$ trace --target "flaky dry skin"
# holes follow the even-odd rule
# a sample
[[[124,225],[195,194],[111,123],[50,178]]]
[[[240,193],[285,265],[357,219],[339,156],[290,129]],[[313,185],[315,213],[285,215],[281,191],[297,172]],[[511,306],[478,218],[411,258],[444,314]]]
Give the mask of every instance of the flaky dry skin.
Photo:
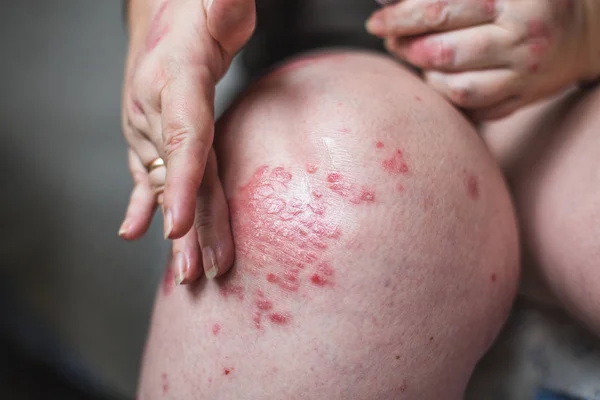
[[[189,288],[168,288],[158,294],[140,382],[140,399],[151,399],[460,399],[474,365],[488,347],[508,314],[518,277],[518,240],[513,212],[501,174],[479,138],[460,114],[413,76],[394,63],[379,56],[342,53],[293,62],[259,82],[226,114],[218,126],[220,171],[231,206],[237,261],[228,277]]]

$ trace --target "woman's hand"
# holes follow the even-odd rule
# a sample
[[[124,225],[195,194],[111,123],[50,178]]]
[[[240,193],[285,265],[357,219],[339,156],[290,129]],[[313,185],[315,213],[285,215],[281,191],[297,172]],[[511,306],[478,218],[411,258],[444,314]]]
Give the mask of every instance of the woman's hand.
[[[592,79],[600,75],[600,2],[595,0],[403,0],[395,4],[386,6],[375,12],[367,22],[368,32],[385,39],[386,48],[396,56],[423,70],[424,78],[430,85],[456,105],[469,110],[476,119],[492,119],[506,116],[522,106],[554,93],[577,81]]]
[[[131,240],[141,237],[148,227],[157,201],[163,208],[165,237],[175,239],[173,245],[173,267],[177,283],[192,282],[200,273],[202,266],[210,279],[225,272],[233,263],[233,249],[227,204],[217,170],[217,161],[212,147],[214,130],[214,86],[227,70],[235,54],[251,36],[255,23],[255,0],[132,0],[129,11],[130,42],[123,96],[123,128],[129,147],[129,165],[135,184],[125,219],[119,233],[123,238]]]

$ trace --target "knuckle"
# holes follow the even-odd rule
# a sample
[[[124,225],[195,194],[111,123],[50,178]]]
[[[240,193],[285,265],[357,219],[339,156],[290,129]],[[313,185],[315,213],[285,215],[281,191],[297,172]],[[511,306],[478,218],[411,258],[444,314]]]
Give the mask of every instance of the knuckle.
[[[455,62],[455,52],[454,47],[441,40],[416,39],[411,45],[409,49],[409,60],[415,64],[427,68],[438,68],[451,67]]]
[[[144,171],[133,170],[131,173],[135,185],[139,185],[144,184],[146,183],[147,175]]]
[[[164,149],[165,155],[169,158],[179,151],[186,141],[190,133],[190,129],[186,127],[182,126],[171,126],[167,125],[165,129],[164,138]]]
[[[205,231],[213,229],[214,227],[212,216],[213,213],[211,212],[210,208],[206,207],[197,207],[196,210],[194,222],[194,226],[197,231]]]
[[[440,28],[444,27],[447,23],[448,15],[448,8],[447,0],[430,0],[422,9],[422,20],[424,25],[430,28]]]
[[[160,62],[154,57],[146,57],[144,61],[140,63],[138,70],[134,74],[132,84],[132,89],[134,98],[142,98],[157,99],[162,89],[167,82],[165,70]]]
[[[461,106],[465,106],[471,103],[471,99],[473,98],[475,89],[473,87],[469,82],[458,84],[449,84],[449,91],[448,95],[451,101],[456,104]]]

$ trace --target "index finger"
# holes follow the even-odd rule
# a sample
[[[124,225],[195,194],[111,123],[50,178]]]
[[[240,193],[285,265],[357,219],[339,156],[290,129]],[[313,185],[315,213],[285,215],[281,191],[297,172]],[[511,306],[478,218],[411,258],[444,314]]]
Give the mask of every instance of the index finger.
[[[194,71],[167,83],[161,92],[161,102],[162,108],[161,117],[165,159],[167,166],[167,171],[164,196],[165,237],[173,239],[181,237],[189,231],[193,224],[197,192],[203,177],[208,154],[212,145],[214,134],[214,94],[216,79],[207,67],[199,67]]]

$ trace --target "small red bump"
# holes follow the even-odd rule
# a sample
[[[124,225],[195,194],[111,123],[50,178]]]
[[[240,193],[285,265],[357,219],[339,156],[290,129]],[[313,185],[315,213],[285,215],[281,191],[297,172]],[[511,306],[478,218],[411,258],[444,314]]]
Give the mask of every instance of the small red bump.
[[[261,313],[262,312],[258,311],[254,313],[253,320],[257,329],[260,329],[261,325],[261,317],[262,319]]]
[[[360,200],[363,202],[374,202],[375,198],[375,196],[374,192],[366,190],[363,189],[360,195]]]
[[[420,102],[422,101],[422,98],[421,97],[417,95],[416,97],[415,95],[415,99]]]
[[[229,375],[231,373],[231,369],[227,368],[225,368],[224,371],[224,375]]]
[[[398,184],[397,187],[398,192],[403,192],[405,188],[404,187],[402,184]]]
[[[339,182],[342,178],[340,174],[338,173],[329,173],[327,177],[327,181],[331,183]]]
[[[376,143],[376,148],[380,149],[384,147],[384,143],[380,141],[379,141],[377,142]]]
[[[327,279],[324,277],[318,274],[313,274],[310,279],[311,279],[311,282],[319,286],[323,286],[327,284]]]
[[[290,319],[290,316],[286,314],[275,312],[270,314],[270,320],[275,323],[283,325],[288,323]]]
[[[163,394],[166,394],[168,392],[169,388],[168,382],[168,378],[166,373],[164,373],[161,375],[162,381],[162,388]]]
[[[479,189],[477,180],[475,176],[470,176],[468,179],[467,184],[468,192],[470,197],[474,200],[478,199],[479,197]]]
[[[266,277],[267,281],[271,283],[276,283],[279,279],[276,275],[272,273],[268,273]]]
[[[213,335],[215,335],[215,336],[220,332],[221,328],[220,324],[214,324],[212,328]]]
[[[492,282],[496,282],[497,278],[497,276],[494,272],[491,276],[491,280]]]
[[[261,300],[257,300],[256,304],[259,310],[270,310],[273,306],[272,302],[268,300],[260,299]]]
[[[310,163],[306,165],[306,171],[311,174],[313,174],[317,172],[318,168],[316,165]]]

